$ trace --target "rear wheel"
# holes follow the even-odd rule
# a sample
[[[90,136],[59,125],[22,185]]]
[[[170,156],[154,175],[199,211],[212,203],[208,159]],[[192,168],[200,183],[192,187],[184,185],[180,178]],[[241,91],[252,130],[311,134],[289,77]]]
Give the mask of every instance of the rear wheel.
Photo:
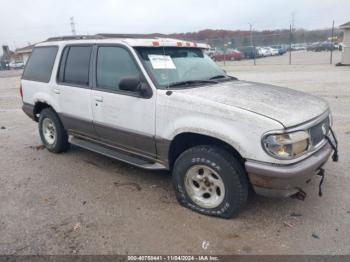
[[[39,131],[42,142],[49,151],[57,153],[63,152],[67,150],[69,146],[67,133],[64,128],[59,118],[55,112],[50,108],[46,108],[41,111],[39,119]]]
[[[238,160],[227,152],[217,147],[205,146],[197,146],[187,150],[181,154],[174,164],[173,175],[173,183],[175,188],[176,196],[180,204],[190,209],[206,215],[216,216],[226,218],[230,218],[238,214],[241,208],[246,202],[248,195],[248,181],[244,170]]]

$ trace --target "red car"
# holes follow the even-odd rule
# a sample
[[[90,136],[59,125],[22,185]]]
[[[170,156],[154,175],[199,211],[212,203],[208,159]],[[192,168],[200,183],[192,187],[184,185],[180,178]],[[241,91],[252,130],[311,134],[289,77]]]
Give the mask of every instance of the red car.
[[[225,61],[223,60],[229,61],[240,60],[244,58],[242,53],[236,50],[230,50],[225,53],[221,52],[220,53],[218,52],[212,55],[212,59],[215,61]]]

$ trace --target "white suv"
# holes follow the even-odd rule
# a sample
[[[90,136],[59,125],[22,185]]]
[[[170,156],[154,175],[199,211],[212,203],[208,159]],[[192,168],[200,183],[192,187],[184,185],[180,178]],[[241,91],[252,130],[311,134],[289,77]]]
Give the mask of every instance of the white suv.
[[[170,39],[96,38],[87,39],[51,39],[36,46],[25,68],[21,82],[21,90],[24,112],[38,122],[41,139],[48,150],[57,153],[66,151],[71,144],[147,169],[162,169],[171,170],[177,199],[184,206],[204,214],[228,218],[237,214],[246,201],[250,185],[257,194],[285,197],[296,195],[303,198],[302,189],[307,181],[316,173],[323,175],[322,166],[334,150],[333,159],[337,159],[337,144],[331,126],[330,110],[326,102],[316,97],[286,88],[238,80],[228,75],[203,53],[207,45]]]

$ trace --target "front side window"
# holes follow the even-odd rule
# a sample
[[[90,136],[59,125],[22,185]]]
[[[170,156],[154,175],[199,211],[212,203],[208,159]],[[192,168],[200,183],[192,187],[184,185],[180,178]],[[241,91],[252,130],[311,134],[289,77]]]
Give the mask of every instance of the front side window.
[[[50,79],[57,52],[58,51],[58,47],[49,46],[51,47],[37,47],[33,49],[33,51],[25,68],[22,79],[43,82],[48,83]]]
[[[99,47],[97,54],[97,60],[96,77],[97,87],[101,89],[105,89],[115,91],[119,91],[119,85],[120,81],[124,78],[136,78],[140,76],[140,73],[138,68],[131,56],[129,52],[125,48],[119,47],[107,46],[105,47]]]
[[[68,52],[65,64],[64,72],[63,77],[63,82],[68,83],[86,86],[89,84],[89,71],[90,59],[92,48],[91,46],[70,46]]]
[[[204,82],[207,81],[210,83],[211,79],[225,78],[226,74],[219,66],[206,55],[205,55],[201,49],[197,48],[173,47],[140,47],[136,49],[143,62],[155,81],[158,87],[163,88],[179,83],[189,83],[192,81],[200,81]]]

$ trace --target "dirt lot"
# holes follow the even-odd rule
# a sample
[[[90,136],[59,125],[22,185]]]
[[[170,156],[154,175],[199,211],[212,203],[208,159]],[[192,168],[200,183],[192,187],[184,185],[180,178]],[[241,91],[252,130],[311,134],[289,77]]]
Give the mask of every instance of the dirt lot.
[[[169,173],[145,171],[75,147],[65,154],[55,155],[41,148],[36,124],[21,112],[21,101],[19,97],[19,72],[0,72],[0,254],[193,254],[350,254],[350,181],[349,177],[350,161],[350,68],[327,65],[297,65],[241,66],[234,62],[224,68],[230,73],[242,79],[287,86],[322,97],[330,103],[334,117],[334,127],[340,141],[340,160],[337,164],[330,162],[325,166],[327,173],[323,189],[324,197],[318,197],[318,178],[310,184],[305,202],[291,199],[271,199],[254,196],[237,219],[225,220],[202,216],[179,206],[176,202],[171,185],[171,179]]]

